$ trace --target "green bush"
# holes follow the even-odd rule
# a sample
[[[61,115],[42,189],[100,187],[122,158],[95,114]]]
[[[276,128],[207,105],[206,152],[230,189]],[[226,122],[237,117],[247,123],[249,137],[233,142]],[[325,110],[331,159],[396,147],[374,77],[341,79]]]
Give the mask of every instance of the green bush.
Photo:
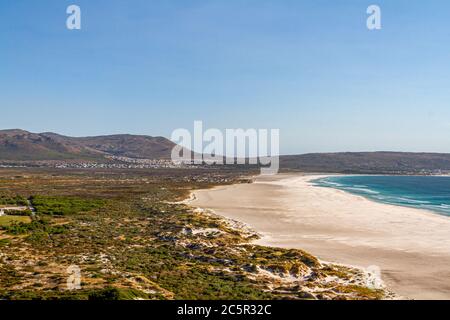
[[[84,212],[88,212],[92,210],[100,208],[105,205],[105,201],[96,199],[84,199],[64,197],[56,197],[36,196],[31,197],[31,202],[36,211],[37,214],[46,215],[53,215],[58,216],[71,215]]]
[[[67,229],[67,226],[62,225],[58,226],[52,226],[48,221],[40,219],[42,220],[33,220],[31,223],[15,222],[9,226],[0,227],[4,230],[9,234],[14,235],[21,235],[31,233],[43,233],[47,235],[64,233]]]
[[[144,299],[148,299],[148,295],[138,290],[130,289],[123,289],[112,287],[107,288],[103,289],[92,292],[89,296],[89,300],[129,300]]]
[[[14,206],[27,206],[28,204],[28,202],[26,198],[18,195],[13,196],[5,195],[0,195],[0,205],[7,206],[9,205]]]
[[[9,210],[5,211],[6,216],[7,215],[14,216],[30,216],[32,215],[32,211],[29,209],[25,209],[27,210]]]

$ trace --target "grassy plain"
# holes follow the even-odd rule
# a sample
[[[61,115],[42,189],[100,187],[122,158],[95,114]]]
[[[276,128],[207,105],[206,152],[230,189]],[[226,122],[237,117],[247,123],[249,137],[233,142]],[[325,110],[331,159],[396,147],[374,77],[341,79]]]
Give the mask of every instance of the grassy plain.
[[[1,216],[0,219],[0,227],[5,227],[10,226],[15,223],[29,223],[31,222],[31,218],[30,217],[22,216]]]

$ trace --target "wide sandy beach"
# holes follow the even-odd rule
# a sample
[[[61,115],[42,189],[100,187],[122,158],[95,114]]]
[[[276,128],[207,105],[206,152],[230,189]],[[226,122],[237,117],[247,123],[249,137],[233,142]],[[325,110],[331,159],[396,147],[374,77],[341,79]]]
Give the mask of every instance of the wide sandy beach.
[[[378,203],[339,190],[313,186],[310,181],[320,176],[302,175],[259,176],[253,184],[240,184],[195,192],[194,206],[211,209],[218,214],[247,224],[263,236],[258,244],[281,247],[303,249],[326,261],[352,265],[360,267],[379,266],[382,272],[382,278],[389,289],[401,296],[414,299],[450,299],[450,218],[421,210]]]

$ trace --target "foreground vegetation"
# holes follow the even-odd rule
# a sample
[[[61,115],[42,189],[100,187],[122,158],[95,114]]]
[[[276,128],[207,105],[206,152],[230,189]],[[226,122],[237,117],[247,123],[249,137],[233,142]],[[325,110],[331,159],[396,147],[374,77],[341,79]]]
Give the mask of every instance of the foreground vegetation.
[[[4,216],[0,216],[0,227],[6,228],[11,226],[12,225],[20,224],[21,223],[29,223],[31,222],[31,218],[30,217],[22,216],[10,216],[6,215]]]
[[[191,208],[180,201],[186,198],[192,188],[206,188],[214,185],[249,181],[243,176],[250,173],[231,170],[197,170],[165,169],[133,171],[94,171],[29,169],[13,170],[0,170],[0,194],[9,199],[29,199],[37,214],[27,217],[4,216],[0,223],[0,299],[89,299],[104,300],[127,299],[378,299],[384,297],[384,291],[368,289],[363,284],[363,276],[359,271],[340,266],[325,265],[304,251],[269,248],[252,245],[250,241],[258,235],[233,221],[226,221],[212,214]],[[70,275],[69,267],[75,265],[81,269],[81,289],[69,290],[67,280]]]

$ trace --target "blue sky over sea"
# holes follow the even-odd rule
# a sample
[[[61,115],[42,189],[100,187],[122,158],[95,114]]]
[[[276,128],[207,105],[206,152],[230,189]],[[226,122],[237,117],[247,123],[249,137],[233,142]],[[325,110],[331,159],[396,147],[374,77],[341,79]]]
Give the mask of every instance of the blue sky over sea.
[[[397,0],[393,1],[249,0],[245,1],[139,0],[38,0],[0,1],[0,128],[20,128],[36,132],[49,131],[78,136],[118,133],[127,133],[169,136],[175,128],[192,128],[194,120],[203,120],[205,126],[217,128],[279,128],[281,132],[281,153],[294,153],[337,151],[373,151],[377,150],[450,152],[450,2],[442,0],[420,1]],[[380,5],[382,12],[382,30],[370,32],[366,27],[366,8],[372,4]],[[72,4],[80,5],[82,12],[82,29],[70,31],[66,27],[66,7]]]

